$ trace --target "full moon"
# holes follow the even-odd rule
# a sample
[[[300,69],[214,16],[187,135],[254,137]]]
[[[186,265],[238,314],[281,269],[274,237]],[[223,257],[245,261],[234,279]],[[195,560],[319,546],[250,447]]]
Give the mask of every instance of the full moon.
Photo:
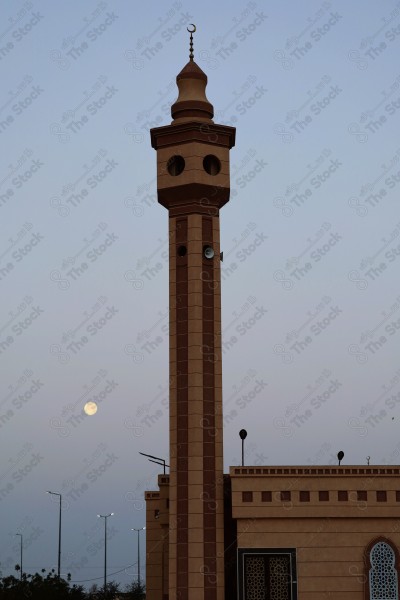
[[[88,415],[90,416],[93,415],[97,412],[98,408],[97,404],[94,402],[90,401],[86,403],[84,407],[84,412]]]

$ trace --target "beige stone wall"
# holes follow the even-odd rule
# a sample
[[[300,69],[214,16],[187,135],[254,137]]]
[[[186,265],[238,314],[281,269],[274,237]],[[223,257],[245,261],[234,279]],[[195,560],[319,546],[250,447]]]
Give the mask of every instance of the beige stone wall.
[[[147,600],[160,600],[162,591],[162,530],[158,521],[154,517],[157,511],[161,511],[160,492],[145,492],[146,506],[146,580]]]
[[[307,467],[289,467],[287,473],[282,472],[285,467],[277,467],[282,473],[269,474],[272,467],[264,468],[250,467],[246,469],[231,468],[232,481],[233,515],[237,520],[237,536],[238,548],[296,548],[297,563],[298,600],[328,599],[333,600],[364,600],[366,573],[364,563],[365,549],[374,538],[384,536],[400,549],[400,497],[397,493],[400,489],[398,468],[372,467],[360,473],[360,467],[349,467],[346,474],[344,469],[332,473],[332,467],[309,469],[309,473],[304,472]],[[300,502],[300,491],[310,491],[310,502]],[[319,491],[329,492],[329,501],[323,501],[319,499]],[[270,501],[262,501],[262,492],[272,492]],[[377,501],[377,493],[386,492],[386,501]],[[290,492],[290,500],[282,501],[281,492]],[[360,491],[367,494],[367,500],[357,500]],[[338,500],[338,492],[343,499],[345,490],[348,494],[348,500]],[[303,471],[290,473],[290,469]],[[255,469],[262,470],[257,475]],[[248,492],[253,492],[251,500]]]
[[[162,600],[167,597],[168,591],[168,562],[169,540],[169,475],[159,475],[158,480],[159,492],[145,492],[146,508],[146,596],[147,600]]]
[[[295,519],[239,519],[238,524],[238,548],[280,548],[287,547],[296,548],[298,592],[298,600],[316,600],[316,598],[328,598],[334,600],[363,600],[366,574],[364,563],[364,551],[371,540],[382,535],[390,539],[396,546],[400,547],[399,519],[306,518]]]
[[[158,189],[166,189],[177,186],[176,178],[170,176],[167,170],[167,163],[171,156],[176,155],[184,156],[185,164],[185,169],[182,175],[183,181],[183,185],[189,181],[194,181],[198,184],[210,185],[210,179],[203,167],[203,160],[206,155],[211,154],[217,156],[221,164],[221,170],[219,174],[213,177],[212,185],[219,186],[226,186],[229,181],[229,148],[197,142],[191,142],[183,144],[176,144],[172,147],[163,148],[158,150],[157,159],[158,178],[157,183]]]

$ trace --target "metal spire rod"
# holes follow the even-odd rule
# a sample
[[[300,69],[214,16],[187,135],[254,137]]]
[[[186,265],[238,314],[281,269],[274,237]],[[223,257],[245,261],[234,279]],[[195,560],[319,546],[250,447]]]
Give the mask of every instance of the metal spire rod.
[[[193,29],[191,29],[187,28],[187,30],[190,34],[190,53],[189,55],[190,61],[193,61],[194,56],[193,49],[193,35],[192,35],[196,30],[196,26],[193,24],[189,24],[191,25]]]

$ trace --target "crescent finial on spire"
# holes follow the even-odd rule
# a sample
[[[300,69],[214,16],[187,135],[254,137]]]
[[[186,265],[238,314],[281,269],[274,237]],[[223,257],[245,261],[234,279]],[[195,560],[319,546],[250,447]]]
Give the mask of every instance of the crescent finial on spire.
[[[190,24],[193,29],[191,29],[187,28],[187,30],[190,34],[190,53],[189,55],[190,61],[193,61],[194,57],[193,48],[193,33],[196,32],[196,27],[194,24]]]

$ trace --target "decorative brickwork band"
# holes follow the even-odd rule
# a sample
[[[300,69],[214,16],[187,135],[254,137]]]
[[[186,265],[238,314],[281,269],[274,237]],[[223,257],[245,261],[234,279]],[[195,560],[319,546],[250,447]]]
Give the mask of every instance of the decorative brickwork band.
[[[203,302],[202,311],[203,333],[202,345],[203,361],[203,485],[204,551],[204,591],[206,600],[216,600],[217,596],[216,533],[216,513],[217,507],[216,490],[215,448],[216,434],[215,411],[215,365],[217,358],[215,351],[214,311],[214,261],[203,258],[202,281],[202,294]],[[209,245],[212,249],[213,245],[212,217],[202,217],[202,238],[204,245]]]
[[[188,599],[188,450],[188,320],[187,316],[188,306],[188,272],[187,255],[178,256],[178,247],[187,245],[187,218],[176,219],[176,288],[175,293],[176,303],[176,405],[177,450],[176,463],[177,491],[176,522],[177,533],[176,560],[177,598]]]

